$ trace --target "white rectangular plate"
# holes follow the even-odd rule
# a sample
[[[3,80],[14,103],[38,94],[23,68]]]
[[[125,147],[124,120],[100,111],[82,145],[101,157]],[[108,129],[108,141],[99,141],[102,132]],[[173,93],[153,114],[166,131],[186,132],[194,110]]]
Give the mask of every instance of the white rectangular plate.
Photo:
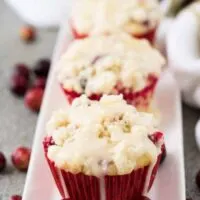
[[[175,81],[172,76],[168,71],[165,71],[162,76],[156,92],[156,101],[162,116],[161,123],[161,130],[165,131],[165,136],[168,155],[166,160],[160,168],[157,178],[150,195],[153,200],[185,200],[185,181],[183,151],[182,118],[180,94]],[[23,200],[60,200],[61,198],[57,190],[50,172],[44,157],[42,142],[45,135],[45,125],[51,114],[55,110],[60,108],[67,107],[66,99],[60,88],[55,76],[55,63],[63,52],[67,47],[68,43],[72,40],[72,36],[68,26],[62,26],[54,54],[52,67],[48,81],[43,103],[37,126],[35,138],[32,151],[32,155],[23,196]]]

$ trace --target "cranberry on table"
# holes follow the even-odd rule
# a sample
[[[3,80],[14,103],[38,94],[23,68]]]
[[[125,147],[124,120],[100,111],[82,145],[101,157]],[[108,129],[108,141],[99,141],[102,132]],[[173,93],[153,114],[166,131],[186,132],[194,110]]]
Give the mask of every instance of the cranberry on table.
[[[19,195],[14,195],[10,197],[10,200],[21,200],[23,198]]]
[[[200,170],[199,170],[196,176],[196,184],[200,190]]]
[[[31,152],[31,150],[29,148],[25,147],[20,147],[16,149],[12,154],[11,159],[13,164],[18,170],[22,171],[26,171],[28,169],[29,163]]]
[[[24,76],[18,75],[14,75],[11,77],[10,84],[10,89],[12,93],[18,96],[23,96],[25,93],[28,87],[29,83],[29,81]]]
[[[25,77],[27,79],[29,79],[30,75],[30,71],[27,65],[26,65],[22,63],[18,63],[20,64],[16,64],[14,68],[14,73],[15,75],[19,75]]]
[[[33,89],[29,89],[26,94],[25,97],[25,104],[27,107],[28,108],[33,111],[36,112],[38,112],[40,109],[43,97],[44,90],[41,88],[31,88]]]
[[[49,59],[43,59],[39,60],[36,64],[34,68],[34,72],[36,76],[41,77],[47,77],[48,75],[49,70],[50,68],[50,64],[51,64]]]
[[[1,151],[0,154],[0,172],[4,170],[6,166],[6,160],[4,155]]]
[[[36,78],[33,84],[33,87],[45,89],[46,83],[46,78],[42,77],[37,77],[39,78]]]
[[[23,26],[20,30],[20,36],[23,41],[27,42],[31,42],[35,40],[36,36],[36,32],[35,28],[29,25],[27,25]]]

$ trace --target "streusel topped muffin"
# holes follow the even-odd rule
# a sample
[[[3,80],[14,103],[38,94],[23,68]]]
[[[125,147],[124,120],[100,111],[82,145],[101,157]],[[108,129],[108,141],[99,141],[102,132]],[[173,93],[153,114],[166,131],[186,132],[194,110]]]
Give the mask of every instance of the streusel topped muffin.
[[[161,13],[159,3],[157,0],[77,0],[74,5],[73,8],[71,19],[72,26],[76,33],[81,36],[85,35],[102,34],[106,34],[119,32],[123,31],[135,36],[142,36],[150,31],[154,30],[159,23],[161,17]]]
[[[155,165],[158,157],[161,152],[162,141],[161,145],[155,145],[150,138],[150,135],[156,132],[156,126],[153,115],[145,113],[138,112],[133,106],[129,105],[123,100],[122,96],[104,96],[98,101],[91,101],[86,96],[82,96],[74,101],[69,109],[65,111],[61,111],[54,113],[47,126],[48,137],[52,137],[54,144],[48,148],[48,158],[55,163],[57,167],[67,172],[76,173],[82,173],[87,175],[91,175],[99,177],[103,175],[122,175],[131,173],[134,170],[150,165]]]
[[[117,88],[124,88],[135,92],[141,90],[147,86],[150,76],[158,77],[165,62],[164,59],[159,52],[150,45],[147,41],[135,39],[129,36],[128,34],[122,33],[108,36],[97,36],[75,41],[71,44],[58,64],[59,72],[58,78],[63,88],[69,91],[74,91],[80,94],[85,94],[89,96],[93,94],[117,94]]]

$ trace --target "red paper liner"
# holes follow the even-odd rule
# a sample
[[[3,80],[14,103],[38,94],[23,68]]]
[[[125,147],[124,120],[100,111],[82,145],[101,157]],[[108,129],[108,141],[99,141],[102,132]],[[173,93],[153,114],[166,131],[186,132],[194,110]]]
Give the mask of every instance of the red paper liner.
[[[84,173],[74,174],[58,169],[53,162],[48,159],[47,152],[49,146],[53,145],[52,139],[47,137],[43,142],[45,154],[47,160],[53,176],[58,189],[63,199],[64,200],[101,200],[100,179],[94,176],[89,176],[82,174]],[[125,175],[111,176],[107,176],[103,177],[104,184],[105,188],[105,200],[142,200],[143,198],[142,196],[144,192],[145,186],[147,184],[147,192],[149,191],[154,181],[160,162],[161,154],[160,154],[154,167],[151,174],[149,182],[150,183],[146,183],[147,179],[147,175],[149,170],[150,170],[150,166],[146,166],[146,167],[131,171],[132,173]],[[69,197],[65,195],[65,189],[67,190]],[[159,133],[155,133],[154,135],[161,134]],[[163,140],[163,137],[158,140]],[[62,181],[60,176],[60,175],[62,176]],[[159,143],[160,141],[155,142]]]
[[[149,75],[148,80],[147,86],[141,90],[135,92],[129,89],[123,88],[122,88],[119,83],[116,87],[117,94],[122,94],[124,99],[127,103],[132,105],[136,107],[139,111],[148,111],[151,105],[151,104],[153,97],[154,92],[158,79],[157,77],[153,75]],[[70,91],[65,89],[61,86],[63,90],[66,95],[67,99],[70,104],[72,103],[74,99],[81,96],[82,95],[74,91]],[[99,100],[102,96],[102,94],[93,94],[87,98],[94,100]]]
[[[146,39],[152,44],[154,43],[155,35],[156,35],[157,27],[153,28],[155,29],[152,29],[145,33],[141,34],[130,34],[134,37],[140,39]],[[72,23],[70,24],[73,35],[75,39],[83,39],[89,36],[89,34],[85,34],[79,33],[73,25]]]

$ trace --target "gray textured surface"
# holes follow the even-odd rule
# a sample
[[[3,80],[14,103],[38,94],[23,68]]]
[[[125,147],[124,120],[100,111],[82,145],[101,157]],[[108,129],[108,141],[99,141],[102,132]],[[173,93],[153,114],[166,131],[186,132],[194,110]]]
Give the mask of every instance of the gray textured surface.
[[[200,200],[200,189],[197,188],[195,182],[195,177],[198,170],[200,170],[200,153],[196,146],[194,135],[194,128],[197,121],[200,116],[200,110],[197,110],[189,107],[185,105],[183,105],[183,119],[184,139],[184,145],[185,159],[186,179],[186,188],[187,194],[188,196],[193,198],[193,200]]]
[[[16,98],[11,95],[8,89],[9,76],[13,66],[17,62],[24,62],[32,66],[37,59],[44,57],[51,57],[55,42],[57,33],[54,29],[54,31],[40,30],[38,33],[38,41],[29,45],[23,43],[19,38],[19,30],[23,22],[5,5],[3,0],[0,0],[0,151],[4,151],[9,161],[9,168],[4,174],[0,174],[0,200],[8,200],[9,195],[14,194],[21,194],[23,189],[26,174],[17,172],[10,163],[10,154],[19,145],[31,146],[37,119],[37,115],[26,109],[23,103],[23,99]]]
[[[11,73],[12,67],[15,63],[20,61],[32,65],[38,58],[51,56],[56,37],[56,31],[39,30],[38,34],[38,38],[37,42],[29,45],[23,44],[19,39],[18,31],[20,27],[23,23],[4,3],[2,0],[0,0],[0,151],[5,151],[8,161],[11,153],[17,146],[22,145],[31,146],[35,127],[37,119],[37,115],[30,112],[24,107],[22,99],[17,99],[10,94],[8,87],[9,74]],[[200,115],[200,111],[196,110],[184,105],[183,110],[185,145],[186,179],[187,191],[187,195],[193,198],[193,200],[200,200],[200,190],[197,189],[195,185],[194,178],[197,170],[200,169],[200,154],[196,146],[193,135],[194,133],[194,126],[197,120]],[[12,166],[9,161],[9,167],[4,174],[0,174],[0,200],[8,200],[8,197],[12,194],[21,194],[23,189],[26,174],[17,172]]]

